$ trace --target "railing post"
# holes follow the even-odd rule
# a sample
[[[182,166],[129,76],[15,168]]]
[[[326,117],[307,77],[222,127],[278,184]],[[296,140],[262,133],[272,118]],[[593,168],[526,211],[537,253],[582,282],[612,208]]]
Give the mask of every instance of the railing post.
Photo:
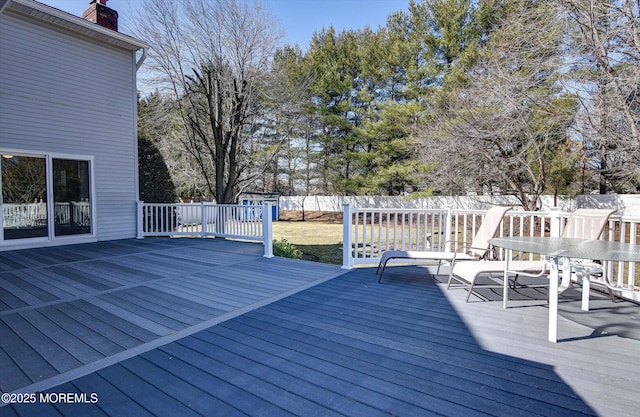
[[[561,237],[561,213],[559,208],[555,207],[550,209],[549,213],[550,221],[550,237]]]
[[[351,216],[352,218],[351,208],[349,203],[344,203],[343,206],[343,262],[342,269],[352,269],[353,265],[352,256],[352,247],[351,224]]]
[[[453,214],[451,208],[447,209],[447,210],[445,222],[445,229],[443,238],[445,243],[444,247],[444,251],[448,252],[451,251],[451,245],[452,225],[453,221],[452,220]]]
[[[201,215],[201,238],[206,238],[206,212],[205,203],[201,201],[201,211],[200,209]]]
[[[273,258],[273,244],[272,221],[271,204],[265,201],[262,206],[262,220],[263,228],[264,250],[264,258]]]
[[[141,201],[137,201],[137,229],[136,238],[139,239],[143,239],[143,221],[144,213],[143,204],[145,204]]]

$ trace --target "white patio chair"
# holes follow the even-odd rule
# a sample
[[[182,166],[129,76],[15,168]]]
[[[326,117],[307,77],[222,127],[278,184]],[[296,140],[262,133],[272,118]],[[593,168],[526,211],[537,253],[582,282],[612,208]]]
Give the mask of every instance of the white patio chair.
[[[390,250],[383,253],[376,272],[379,276],[378,283],[380,283],[387,264],[390,260],[399,259],[424,260],[438,261],[438,268],[436,274],[439,274],[440,269],[442,262],[451,262],[455,259],[460,260],[473,260],[484,259],[488,257],[490,250],[489,239],[493,238],[500,225],[505,214],[511,207],[496,206],[488,210],[470,245],[458,247],[456,251],[412,251]]]
[[[561,237],[595,240],[599,238],[607,223],[609,218],[616,210],[590,209],[578,209],[573,212],[563,230]],[[500,260],[458,264],[454,258],[451,268],[447,289],[451,287],[452,281],[456,281],[468,290],[467,302],[480,275],[488,275],[493,281],[509,278],[504,276],[505,262]],[[510,270],[516,271],[512,288],[516,287],[519,275],[537,277],[545,275],[547,270],[547,262],[543,259],[539,261],[527,261],[515,260],[510,262]],[[582,291],[588,291],[588,277],[602,273],[602,266],[592,260],[571,260],[571,266],[577,277],[582,278],[587,277],[586,286]],[[502,288],[503,284],[498,285],[482,285],[483,288]],[[570,280],[559,288],[560,292],[566,290],[570,284]],[[609,290],[612,298],[614,294]],[[583,300],[585,296],[583,292]]]

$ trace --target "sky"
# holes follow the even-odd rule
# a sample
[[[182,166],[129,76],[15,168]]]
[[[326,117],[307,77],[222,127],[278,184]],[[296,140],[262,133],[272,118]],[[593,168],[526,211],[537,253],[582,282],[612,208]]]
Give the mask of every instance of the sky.
[[[374,30],[386,24],[387,16],[396,11],[402,10],[406,11],[410,0],[263,0],[274,16],[280,20],[285,34],[284,43],[293,44],[297,43],[304,50],[308,47],[313,33],[333,25],[339,33],[344,29],[362,29],[368,25]],[[119,30],[127,34],[127,19],[135,7],[140,4],[141,0],[108,0],[107,5],[119,13]],[[79,16],[89,7],[89,0],[38,0],[41,2],[69,13]]]

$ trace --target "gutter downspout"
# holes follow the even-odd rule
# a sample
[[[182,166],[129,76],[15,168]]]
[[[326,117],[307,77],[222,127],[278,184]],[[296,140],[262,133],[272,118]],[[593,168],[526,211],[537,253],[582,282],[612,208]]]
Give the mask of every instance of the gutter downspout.
[[[137,201],[136,212],[138,227],[137,238],[142,238],[141,231],[142,230],[140,225],[142,220],[142,203],[140,200],[139,173],[139,159],[138,136],[138,106],[137,73],[147,56],[147,48],[142,48],[142,54],[138,60],[134,64],[135,69],[133,87],[134,95],[133,99],[135,104],[134,119],[135,142],[134,153],[135,163],[134,178],[136,201]],[[135,61],[135,54],[134,59]]]
[[[145,60],[147,56],[147,48],[142,48],[142,54],[140,58],[138,60],[135,65],[136,69],[136,73],[138,71]],[[3,0],[0,0],[1,1]]]

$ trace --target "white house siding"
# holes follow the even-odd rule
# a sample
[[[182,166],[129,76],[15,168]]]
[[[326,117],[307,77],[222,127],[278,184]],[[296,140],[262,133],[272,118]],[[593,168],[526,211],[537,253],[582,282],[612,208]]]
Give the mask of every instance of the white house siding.
[[[134,52],[110,46],[82,38],[74,34],[38,23],[20,15],[5,12],[0,18],[0,147],[46,153],[58,153],[94,156],[96,228],[98,240],[104,240],[134,237],[136,232],[136,178],[135,73]]]

